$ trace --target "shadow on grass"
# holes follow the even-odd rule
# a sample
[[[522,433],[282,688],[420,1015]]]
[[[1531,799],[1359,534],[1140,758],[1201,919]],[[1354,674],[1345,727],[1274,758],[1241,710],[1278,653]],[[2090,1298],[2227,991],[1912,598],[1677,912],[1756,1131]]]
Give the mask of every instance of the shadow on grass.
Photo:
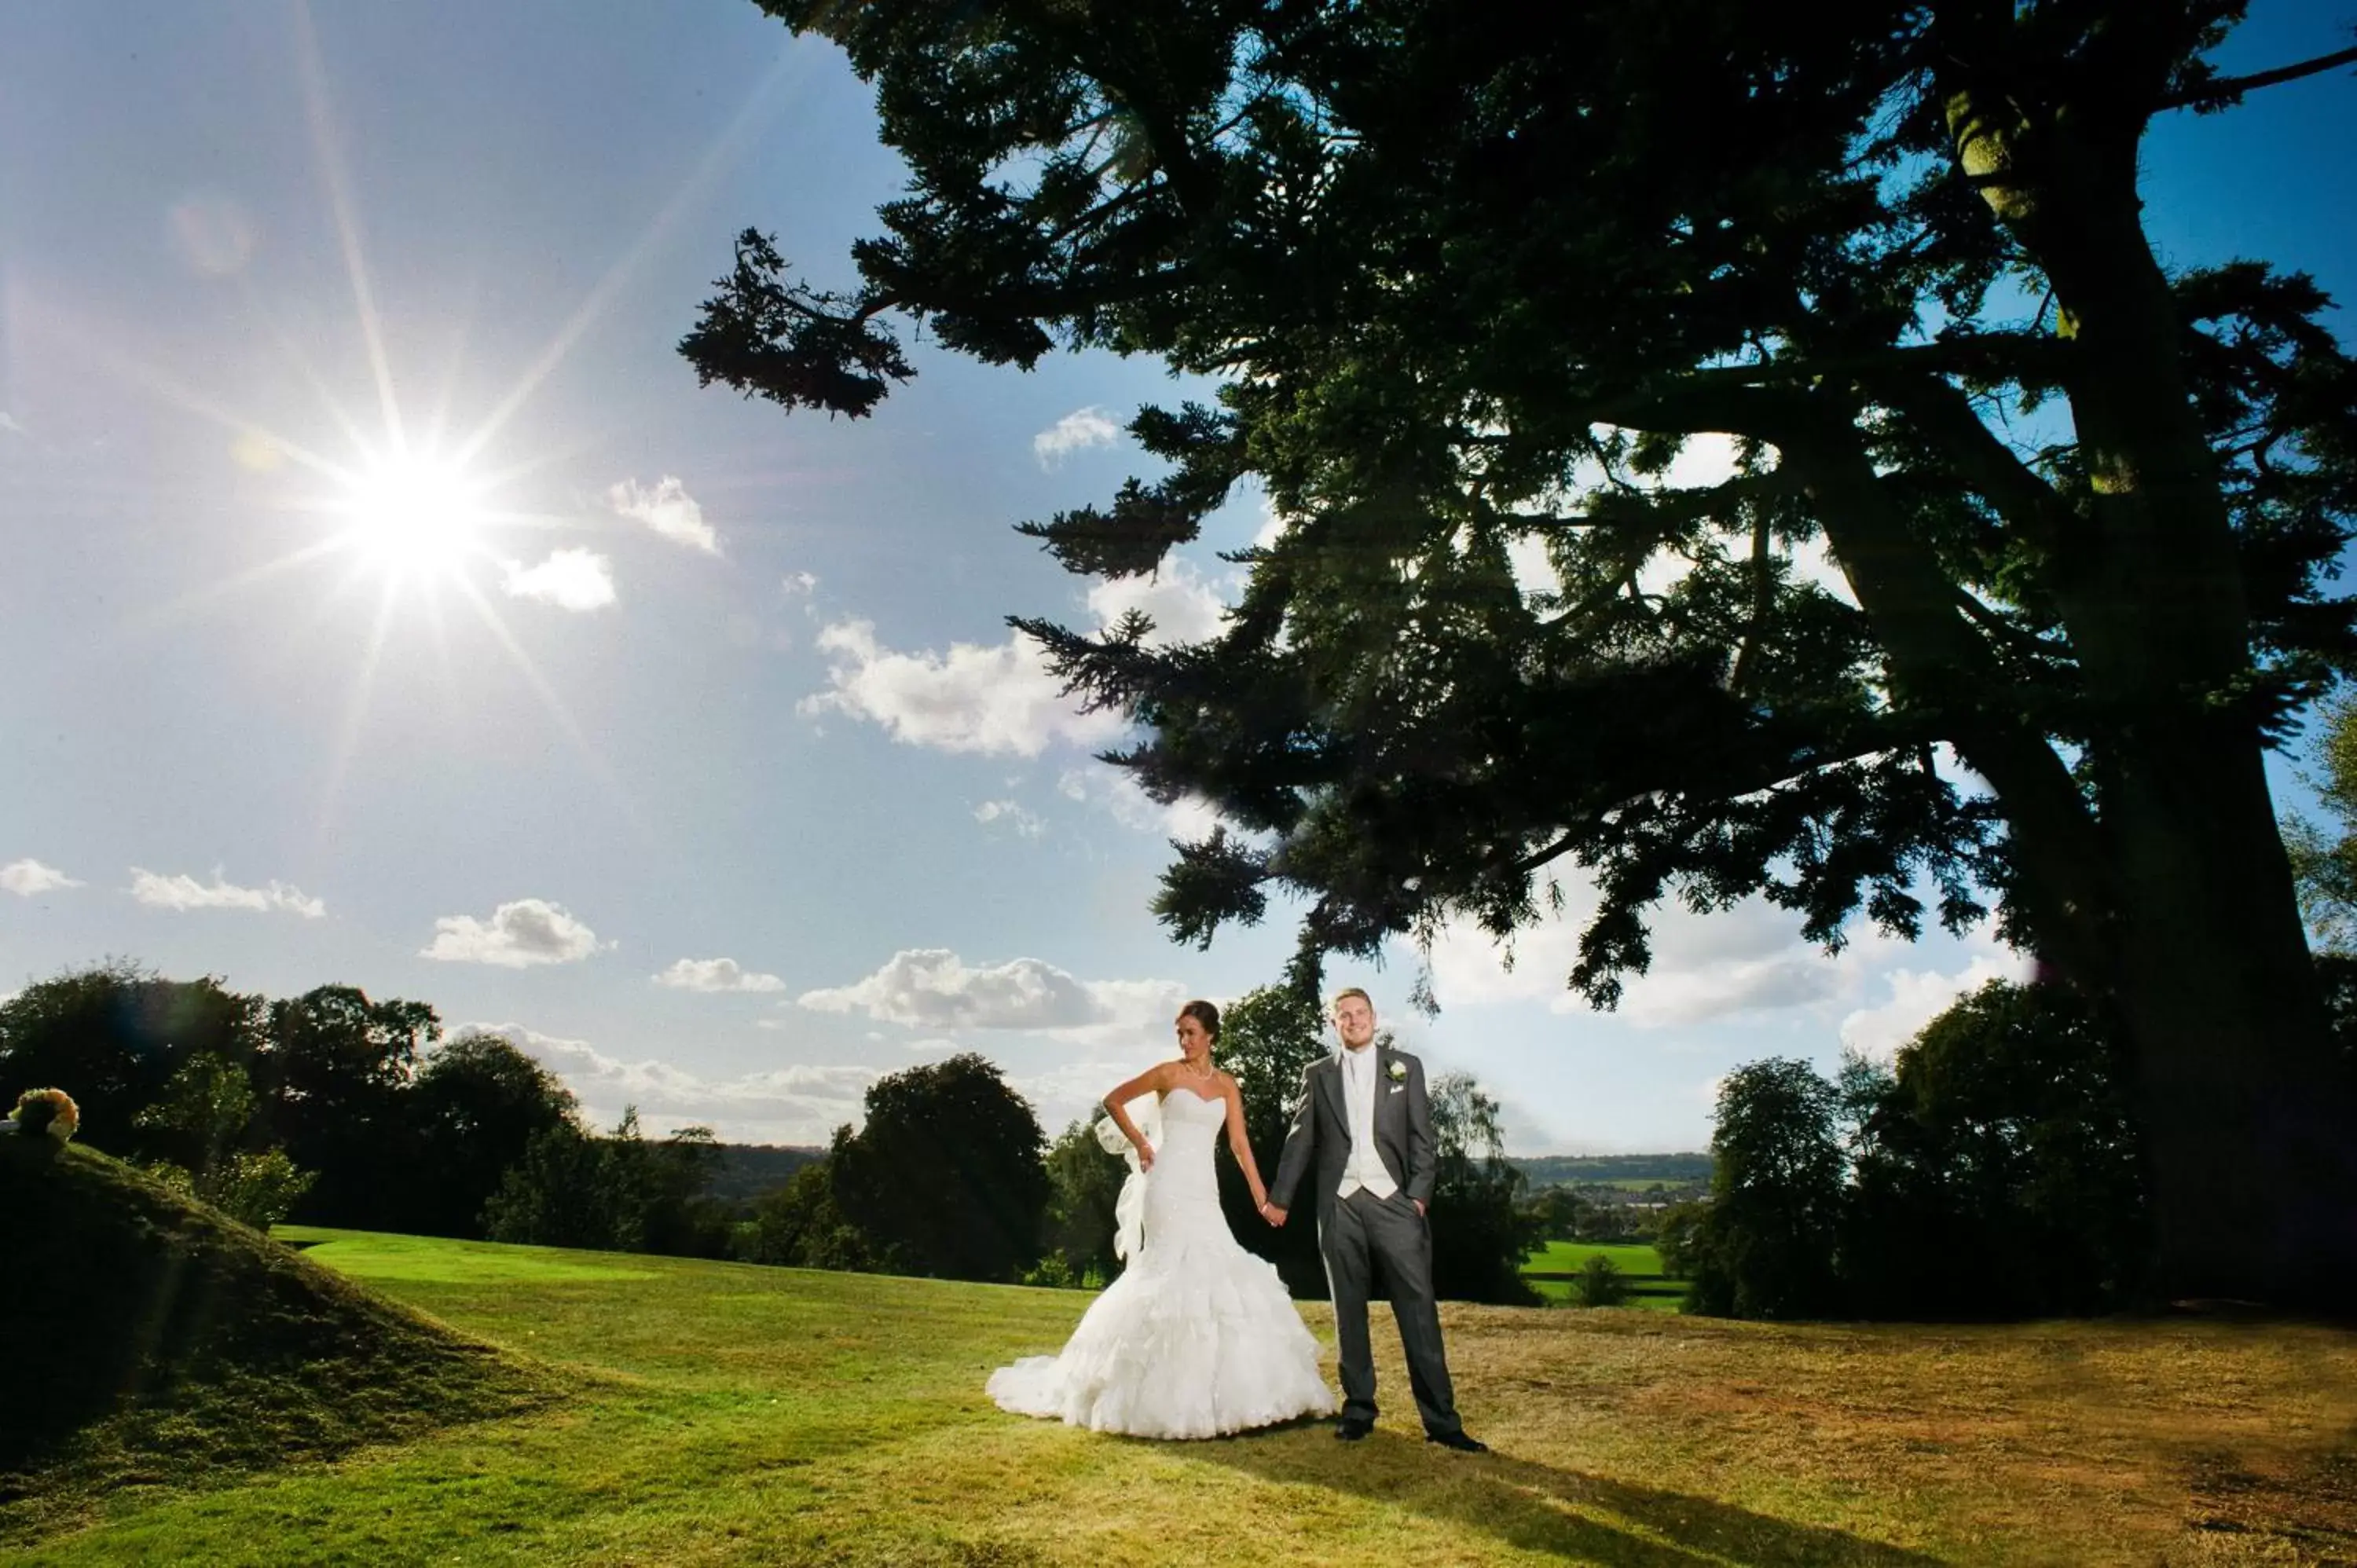
[[[1327,1487],[1414,1510],[1464,1530],[1488,1533],[1521,1550],[1630,1568],[1682,1568],[1732,1560],[1753,1565],[1851,1565],[1855,1568],[1930,1568],[1942,1559],[1827,1528],[1792,1523],[1717,1501],[1502,1455],[1459,1455],[1398,1434],[1380,1432],[1347,1450],[1329,1438],[1329,1423],[1203,1444],[1201,1456],[1274,1483]]]

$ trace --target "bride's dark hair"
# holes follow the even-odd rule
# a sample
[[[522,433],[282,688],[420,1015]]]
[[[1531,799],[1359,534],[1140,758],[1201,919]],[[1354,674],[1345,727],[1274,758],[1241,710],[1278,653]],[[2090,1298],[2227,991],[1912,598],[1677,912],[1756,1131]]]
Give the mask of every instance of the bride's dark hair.
[[[1178,1017],[1194,1017],[1212,1040],[1217,1041],[1221,1027],[1219,1009],[1211,1002],[1200,999],[1188,1001],[1179,1010]]]

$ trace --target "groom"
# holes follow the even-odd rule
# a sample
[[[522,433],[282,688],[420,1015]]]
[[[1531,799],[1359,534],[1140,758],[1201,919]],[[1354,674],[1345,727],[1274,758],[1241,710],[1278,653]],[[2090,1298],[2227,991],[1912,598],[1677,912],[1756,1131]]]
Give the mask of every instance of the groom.
[[[1373,1043],[1376,1015],[1366,992],[1353,987],[1336,995],[1331,1016],[1343,1049],[1308,1066],[1263,1217],[1282,1227],[1298,1186],[1313,1169],[1320,1250],[1329,1280],[1345,1402],[1335,1435],[1351,1442],[1371,1432],[1377,1412],[1368,1314],[1369,1290],[1378,1265],[1384,1277],[1427,1440],[1465,1452],[1485,1452],[1487,1446],[1465,1433],[1454,1404],[1434,1294],[1431,1240],[1426,1213],[1437,1176],[1436,1147],[1421,1064],[1415,1058]]]

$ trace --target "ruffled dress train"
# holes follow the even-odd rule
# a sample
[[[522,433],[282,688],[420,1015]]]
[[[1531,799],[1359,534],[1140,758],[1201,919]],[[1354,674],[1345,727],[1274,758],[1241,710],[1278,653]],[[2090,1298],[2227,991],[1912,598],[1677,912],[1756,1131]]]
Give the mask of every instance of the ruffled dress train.
[[[1226,1115],[1224,1104],[1179,1089],[1165,1096],[1155,1163],[1140,1178],[1144,1185],[1144,1239],[1122,1273],[1096,1298],[1059,1356],[1026,1358],[992,1374],[988,1395],[1004,1409],[1103,1431],[1164,1439],[1211,1438],[1334,1411],[1337,1403],[1318,1369],[1318,1348],[1272,1265],[1237,1244],[1219,1207],[1211,1149]]]

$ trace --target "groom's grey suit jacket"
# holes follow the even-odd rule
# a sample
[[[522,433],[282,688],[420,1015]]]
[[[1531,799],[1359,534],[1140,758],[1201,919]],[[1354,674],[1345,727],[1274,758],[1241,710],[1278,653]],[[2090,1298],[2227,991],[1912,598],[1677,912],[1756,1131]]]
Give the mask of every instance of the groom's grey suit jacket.
[[[1338,1052],[1308,1065],[1268,1198],[1276,1207],[1290,1209],[1305,1175],[1314,1178],[1317,1215],[1322,1225],[1335,1202],[1352,1148],[1344,1073]],[[1375,1147],[1386,1171],[1407,1197],[1429,1205],[1437,1177],[1437,1152],[1423,1070],[1418,1058],[1380,1044],[1366,1047],[1377,1053],[1372,1126]],[[1394,1063],[1401,1065],[1403,1076],[1394,1078]]]

